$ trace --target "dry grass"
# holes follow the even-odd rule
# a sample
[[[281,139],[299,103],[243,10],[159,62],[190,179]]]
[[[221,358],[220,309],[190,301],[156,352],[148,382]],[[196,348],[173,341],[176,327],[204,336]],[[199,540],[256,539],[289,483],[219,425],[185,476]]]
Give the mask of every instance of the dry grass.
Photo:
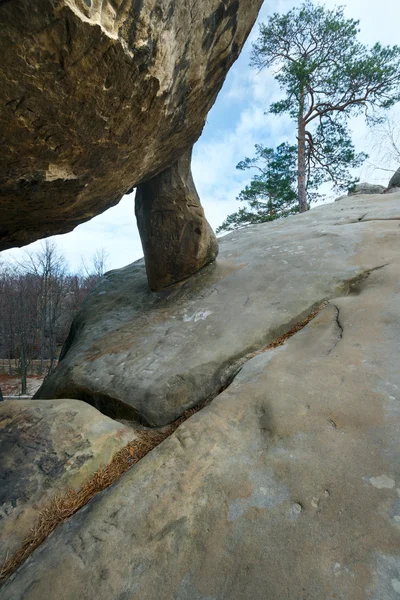
[[[141,431],[137,433],[139,437],[117,452],[109,464],[96,472],[94,476],[78,491],[70,489],[65,493],[57,495],[39,515],[37,523],[16,553],[10,557],[6,559],[0,571],[0,582],[4,582],[27,557],[46,539],[55,528],[84,506],[97,494],[111,485],[117,480],[130,468],[168,437],[184,422],[191,416],[209,404],[215,396],[222,392],[228,384],[196,407],[185,411],[182,416],[164,429],[162,433],[154,431]],[[325,302],[303,320],[299,322],[292,328],[269,344],[256,351],[245,356],[247,360],[270,349],[280,346],[317,316],[327,303]]]
[[[211,397],[197,407],[184,412],[182,416],[170,425],[161,433],[154,431],[141,431],[136,433],[138,437],[116,453],[108,465],[98,470],[90,480],[80,489],[76,491],[71,488],[65,492],[54,497],[50,502],[40,513],[36,524],[20,547],[11,557],[7,557],[0,571],[0,583],[4,582],[18,567],[50,534],[60,524],[66,520],[84,506],[97,494],[111,485],[123,475],[129,469],[174,432],[181,424],[211,401]]]
[[[321,312],[323,308],[327,307],[328,302],[324,302],[319,306],[303,320],[297,323],[288,331],[277,338],[269,344],[263,347],[258,350],[246,355],[246,359],[252,358],[266,351],[280,346],[284,344],[288,339],[294,335],[303,328]]]
[[[59,524],[63,522],[89,502],[92,497],[108,487],[123,475],[131,466],[135,464],[156,446],[163,441],[168,434],[159,434],[151,432],[139,434],[138,438],[133,441],[116,453],[111,462],[106,466],[98,470],[94,475],[82,488],[77,491],[70,489],[65,493],[57,495],[39,515],[37,523],[32,529],[29,535],[15,554],[6,559],[0,571],[0,582],[5,581],[11,574],[48,536]]]

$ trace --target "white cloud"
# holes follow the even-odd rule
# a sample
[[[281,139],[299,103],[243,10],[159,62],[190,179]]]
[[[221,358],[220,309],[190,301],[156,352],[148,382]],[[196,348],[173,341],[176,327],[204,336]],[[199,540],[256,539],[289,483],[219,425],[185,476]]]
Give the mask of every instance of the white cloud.
[[[133,194],[123,198],[119,204],[86,223],[79,226],[73,231],[67,234],[54,236],[50,239],[54,240],[67,259],[70,269],[79,270],[82,265],[82,256],[88,264],[96,249],[104,248],[108,254],[108,268],[118,268],[130,263],[143,255],[134,215],[134,201]],[[37,241],[22,249],[14,249],[1,253],[4,260],[23,259],[24,251],[35,251],[40,249],[41,242]]]

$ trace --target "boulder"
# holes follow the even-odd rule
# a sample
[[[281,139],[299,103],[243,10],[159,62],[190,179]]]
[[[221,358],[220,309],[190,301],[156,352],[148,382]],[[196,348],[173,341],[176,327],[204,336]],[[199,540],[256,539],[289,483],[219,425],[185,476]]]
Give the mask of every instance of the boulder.
[[[218,244],[215,234],[206,219],[191,175],[191,148],[172,166],[147,182],[139,185],[135,196],[135,211],[143,248],[147,276],[151,290],[158,290],[187,278],[215,259],[218,253]]]
[[[395,173],[394,173],[389,182],[388,187],[389,189],[394,188],[400,188],[400,166]]]
[[[400,471],[398,445],[400,418],[400,373],[398,362],[400,343],[400,268],[397,220],[358,221],[363,202],[352,199],[336,205],[336,222],[327,218],[333,207],[324,207],[291,219],[304,224],[304,236],[318,237],[321,257],[302,255],[314,268],[314,283],[305,278],[304,286],[315,286],[315,301],[320,301],[318,260],[326,264],[325,252],[346,243],[341,259],[354,267],[381,266],[353,285],[351,293],[332,298],[324,310],[283,346],[260,354],[245,364],[231,385],[207,407],[181,425],[174,434],[138,463],[117,484],[106,490],[59,528],[41,545],[1,589],[0,600],[87,600],[91,599],[158,600],[398,600],[400,587]],[[283,246],[267,250],[275,259],[275,270],[258,271],[259,279],[268,279],[271,287],[279,287],[279,263],[288,258]],[[270,244],[269,231],[282,227],[282,244],[292,225],[259,226]],[[255,227],[235,239],[245,246],[258,231]],[[283,323],[288,287],[277,296]],[[292,280],[292,297],[302,292],[297,280]],[[349,209],[341,218],[339,206],[347,204]],[[344,240],[341,231],[349,230],[350,237]],[[266,297],[265,310],[274,310]],[[231,320],[233,337],[238,322]],[[293,268],[287,268],[287,278],[293,276]]]
[[[355,185],[353,190],[347,194],[350,195],[380,194],[384,192],[385,188],[384,186],[363,182]]]
[[[258,13],[263,0],[180,0],[103,0],[43,0],[33,3],[27,0],[0,1],[0,51],[1,57],[0,86],[0,183],[2,212],[0,222],[0,250],[25,244],[46,236],[66,232],[117,203],[126,192],[171,166],[200,136],[207,114],[214,102],[229,69],[238,56]]]
[[[393,194],[365,197],[352,196],[340,202],[318,207],[306,213],[270,223],[251,226],[220,238],[220,254],[216,263],[207,266],[189,280],[156,293],[148,291],[144,261],[140,260],[122,269],[109,272],[87,299],[73,324],[55,372],[49,376],[36,394],[38,398],[73,397],[88,401],[111,417],[136,419],[154,426],[164,425],[179,417],[183,412],[219,392],[239,369],[244,355],[266,344],[301,320],[323,301],[336,295],[356,278],[365,276],[372,269],[385,263],[380,247],[382,243],[375,218],[382,222],[382,233],[387,220],[388,228],[394,219],[400,219],[399,195]],[[364,254],[354,254],[368,236],[369,251]]]
[[[6,555],[11,556],[19,547],[35,523],[40,511],[56,494],[63,493],[70,487],[76,490],[86,483],[97,470],[109,463],[115,453],[136,437],[133,430],[111,420],[86,403],[75,400],[64,399],[55,401],[25,400],[5,401],[0,404],[0,549],[0,565],[4,562]]]

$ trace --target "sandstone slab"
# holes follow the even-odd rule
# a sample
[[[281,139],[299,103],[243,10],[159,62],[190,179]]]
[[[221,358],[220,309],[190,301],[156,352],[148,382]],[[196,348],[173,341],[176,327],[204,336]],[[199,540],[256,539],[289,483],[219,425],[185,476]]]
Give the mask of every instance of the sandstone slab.
[[[338,294],[354,279],[385,263],[383,252],[384,239],[376,233],[377,222],[400,219],[399,194],[354,196],[340,202],[315,208],[307,213],[272,223],[248,227],[219,239],[220,253],[217,262],[206,267],[188,281],[153,294],[147,286],[144,262],[140,260],[120,270],[109,272],[87,300],[74,322],[56,371],[47,379],[36,395],[40,398],[73,397],[88,401],[110,416],[136,418],[156,426],[164,425],[220,389],[240,366],[240,360],[245,354],[266,344],[303,318],[320,303]],[[357,250],[369,234],[368,253],[357,255]]]
[[[0,250],[25,244],[46,236],[66,232],[117,203],[133,187],[159,173],[175,162],[200,136],[207,114],[214,102],[229,69],[238,56],[258,13],[263,0],[179,0],[103,0],[43,0],[33,3],[26,0],[0,1],[0,54],[2,58],[0,74],[0,193],[1,202]]]
[[[6,401],[0,404],[0,561],[1,565],[7,554],[11,556],[19,547],[35,523],[39,512],[49,500],[69,487],[78,490],[100,468],[109,463],[115,453],[135,437],[133,430],[109,419],[87,404],[79,401],[63,399],[55,401],[26,400]]]
[[[323,312],[280,348],[262,353],[246,363],[231,385],[208,406],[180,426],[172,436],[60,528],[18,570],[0,592],[0,600],[75,600],[110,600],[292,600],[398,600],[400,582],[400,465],[398,443],[400,424],[400,297],[399,220],[391,219],[359,224],[360,210],[349,200],[356,221],[349,219],[349,209],[337,223],[337,231],[349,228],[356,240],[347,260],[355,267],[370,264],[372,251],[377,261],[385,265],[357,283],[349,295],[333,298]],[[319,217],[320,232],[328,228],[323,216],[328,208],[310,212],[309,219]],[[331,247],[330,227],[320,243]],[[303,235],[315,236],[316,232],[308,226]],[[321,277],[315,268],[315,281]]]

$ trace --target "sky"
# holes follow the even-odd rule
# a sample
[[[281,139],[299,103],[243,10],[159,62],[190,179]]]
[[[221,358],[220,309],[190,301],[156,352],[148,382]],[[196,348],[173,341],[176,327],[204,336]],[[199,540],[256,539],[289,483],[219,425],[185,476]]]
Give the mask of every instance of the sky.
[[[280,91],[271,73],[266,70],[259,72],[249,66],[251,45],[258,35],[258,24],[267,20],[268,15],[274,12],[284,13],[302,2],[295,0],[265,0],[258,19],[240,56],[229,72],[223,87],[207,119],[202,135],[194,147],[192,169],[195,183],[208,220],[214,229],[221,225],[226,216],[239,208],[237,196],[251,178],[250,171],[240,171],[235,168],[238,162],[248,156],[253,156],[256,142],[273,148],[285,141],[293,140],[294,131],[292,123],[285,117],[265,114],[268,104],[280,98]],[[71,270],[79,270],[82,266],[82,257],[88,265],[96,250],[104,249],[107,255],[107,269],[113,269],[122,267],[138,259],[143,255],[134,215],[134,194],[122,198],[118,205],[76,228],[73,232],[52,237],[66,258]],[[369,46],[378,41],[385,45],[399,44],[400,0],[383,0],[367,3],[363,0],[350,0],[346,3],[325,0],[324,5],[328,8],[344,4],[346,18],[360,19],[360,30],[359,39]],[[395,170],[399,165],[383,161],[377,146],[381,138],[378,134],[367,129],[362,118],[350,122],[356,151],[364,151],[370,154],[370,159],[356,174],[363,181],[387,185],[391,172],[377,170],[372,164]],[[24,250],[34,251],[39,249],[41,242],[36,242],[26,247],[3,252],[0,256],[5,260],[23,260]],[[393,119],[400,123],[400,106],[393,109]],[[330,195],[327,201],[332,201],[334,196]]]

